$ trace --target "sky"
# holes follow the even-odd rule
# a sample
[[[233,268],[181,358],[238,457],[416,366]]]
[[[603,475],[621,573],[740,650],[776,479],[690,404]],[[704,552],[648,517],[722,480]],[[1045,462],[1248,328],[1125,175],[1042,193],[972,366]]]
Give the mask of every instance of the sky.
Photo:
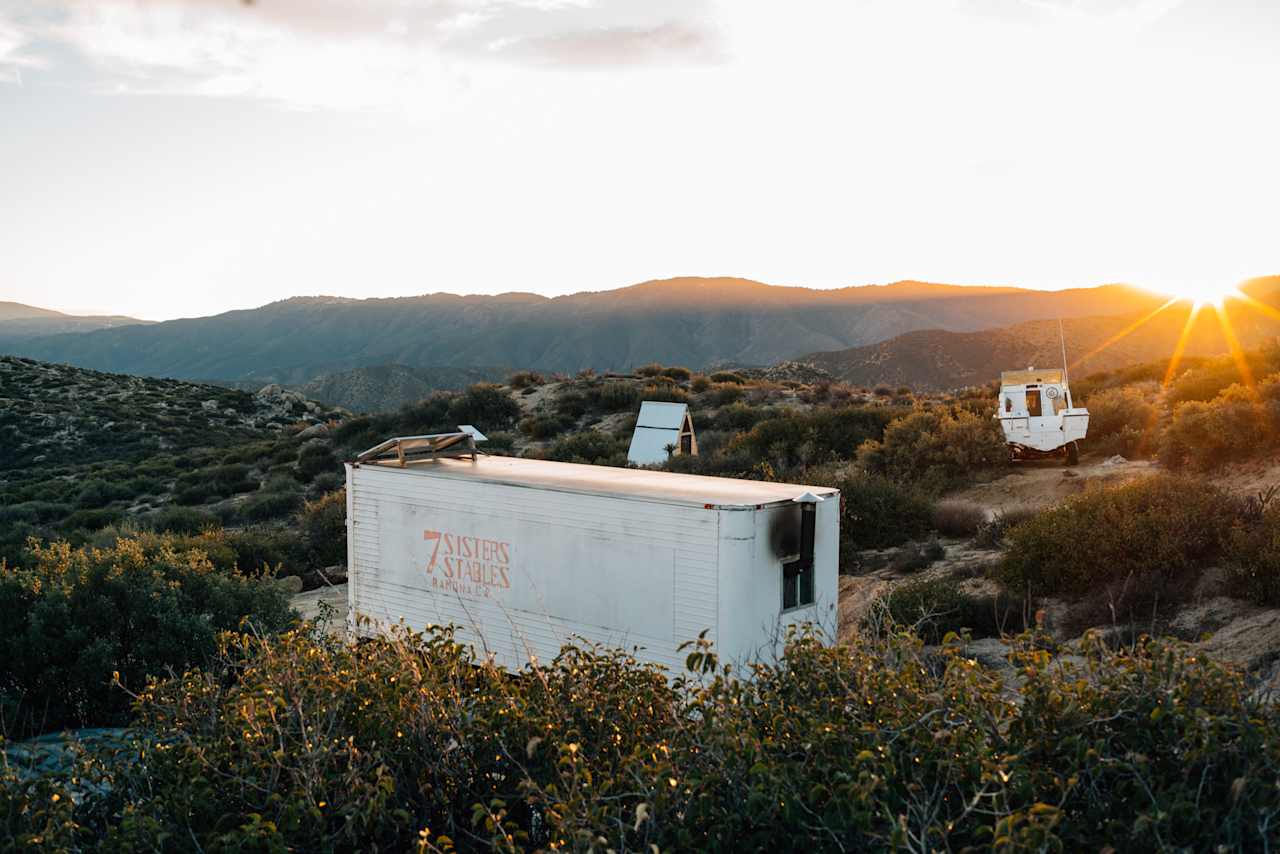
[[[1124,281],[1156,290],[1280,273],[1280,3],[1267,0],[789,0],[0,0],[0,298],[68,311],[121,313],[151,319],[204,315],[300,295],[385,296],[523,291],[555,295],[681,275],[736,275],[772,283],[827,288],[910,279],[1055,289]]]

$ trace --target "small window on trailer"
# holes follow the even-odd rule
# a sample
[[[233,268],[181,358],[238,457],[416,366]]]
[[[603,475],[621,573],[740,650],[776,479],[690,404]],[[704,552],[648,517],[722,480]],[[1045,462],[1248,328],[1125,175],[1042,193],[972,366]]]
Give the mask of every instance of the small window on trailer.
[[[814,563],[816,516],[816,506],[811,503],[801,504],[800,523],[800,544],[799,555],[783,564],[783,583],[782,606],[783,610],[811,605],[815,603]]]

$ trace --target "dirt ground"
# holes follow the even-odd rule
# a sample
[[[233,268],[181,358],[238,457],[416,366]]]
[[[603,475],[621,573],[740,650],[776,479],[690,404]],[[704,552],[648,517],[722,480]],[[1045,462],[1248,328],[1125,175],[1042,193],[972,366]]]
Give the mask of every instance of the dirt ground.
[[[1024,461],[1016,463],[1008,474],[986,483],[981,483],[947,496],[947,498],[979,505],[990,513],[1039,509],[1049,506],[1081,492],[1090,484],[1115,484],[1151,475],[1160,470],[1155,462],[1141,460],[1131,461],[1120,458],[1086,457],[1077,466],[1067,467],[1059,460]]]

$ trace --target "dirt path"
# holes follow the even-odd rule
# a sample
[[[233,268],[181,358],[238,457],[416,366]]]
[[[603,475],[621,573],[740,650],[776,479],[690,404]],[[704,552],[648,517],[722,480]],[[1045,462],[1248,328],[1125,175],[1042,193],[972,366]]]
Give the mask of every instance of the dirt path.
[[[1010,473],[990,482],[975,485],[946,497],[984,507],[989,513],[1040,509],[1082,492],[1088,484],[1099,483],[1114,484],[1154,474],[1160,470],[1156,463],[1149,461],[1129,461],[1118,458],[1084,457],[1078,466],[1067,468],[1058,460],[1026,461],[1015,463]]]

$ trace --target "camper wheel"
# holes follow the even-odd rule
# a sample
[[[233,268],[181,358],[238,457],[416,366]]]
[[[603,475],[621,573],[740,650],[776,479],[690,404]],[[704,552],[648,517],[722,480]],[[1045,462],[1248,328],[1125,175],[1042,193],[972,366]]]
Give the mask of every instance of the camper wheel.
[[[1074,466],[1078,464],[1079,460],[1078,444],[1074,440],[1066,445],[1066,466]]]

